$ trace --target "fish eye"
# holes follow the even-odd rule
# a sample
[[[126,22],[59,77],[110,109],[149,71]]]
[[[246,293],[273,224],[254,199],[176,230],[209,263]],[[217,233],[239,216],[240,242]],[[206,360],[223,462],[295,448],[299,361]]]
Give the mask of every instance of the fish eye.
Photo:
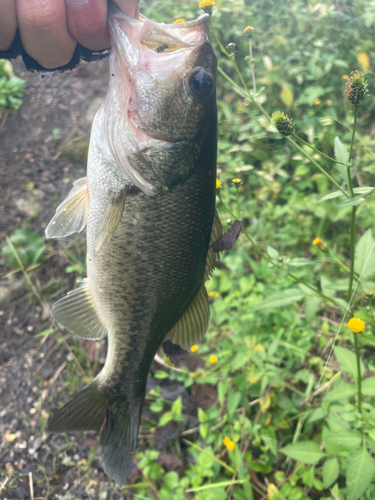
[[[188,90],[191,97],[196,100],[204,100],[210,93],[213,88],[213,80],[211,76],[202,68],[195,68],[191,73],[188,78]]]

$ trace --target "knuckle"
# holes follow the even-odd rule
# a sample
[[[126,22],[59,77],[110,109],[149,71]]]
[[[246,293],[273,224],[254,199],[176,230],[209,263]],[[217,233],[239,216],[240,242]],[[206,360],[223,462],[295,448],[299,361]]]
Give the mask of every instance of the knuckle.
[[[40,28],[50,28],[61,24],[61,16],[59,11],[54,4],[56,3],[45,0],[37,1],[28,2],[18,13],[19,22],[23,24],[25,27]]]

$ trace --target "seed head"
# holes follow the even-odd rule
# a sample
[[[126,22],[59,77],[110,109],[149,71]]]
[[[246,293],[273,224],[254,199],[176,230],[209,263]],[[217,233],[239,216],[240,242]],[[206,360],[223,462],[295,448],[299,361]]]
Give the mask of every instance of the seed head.
[[[355,106],[359,106],[363,102],[364,98],[368,92],[367,84],[366,80],[361,73],[356,70],[355,72],[351,72],[350,78],[348,80],[345,89],[345,94],[351,104]]]
[[[293,134],[294,130],[294,125],[292,121],[285,113],[279,111],[272,113],[272,121],[273,123],[276,127],[279,132],[280,133],[284,136],[289,136]]]

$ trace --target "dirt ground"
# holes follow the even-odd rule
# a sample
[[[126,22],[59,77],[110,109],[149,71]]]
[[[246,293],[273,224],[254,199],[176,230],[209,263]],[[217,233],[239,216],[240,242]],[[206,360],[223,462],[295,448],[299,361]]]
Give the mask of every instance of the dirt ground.
[[[55,330],[48,315],[50,305],[75,286],[77,274],[64,272],[69,261],[66,251],[67,245],[79,259],[84,260],[84,234],[68,243],[58,241],[50,244],[48,260],[27,275],[31,282],[20,272],[7,276],[11,268],[0,265],[0,419],[0,499],[67,499],[85,498],[100,499],[134,498],[133,495],[109,482],[101,466],[96,448],[97,436],[95,432],[50,435],[44,432],[49,415],[100,370],[105,358],[106,347],[87,340],[83,345],[71,338],[61,341],[62,335]],[[24,227],[42,235],[58,204],[70,190],[73,181],[85,175],[85,160],[91,123],[104,98],[107,86],[107,60],[81,65],[78,70],[47,78],[25,72],[21,61],[14,61],[15,73],[26,80],[24,103],[16,115],[9,115],[0,133],[0,246],[17,228]],[[162,398],[172,400],[182,395],[186,416],[182,430],[172,423],[151,434],[141,431],[144,435],[139,442],[139,450],[148,447],[152,439],[152,447],[162,451],[160,461],[166,470],[176,470],[182,475],[184,460],[189,458],[181,440],[182,452],[177,457],[173,443],[178,437],[178,432],[197,426],[196,411],[198,405],[205,409],[215,402],[217,394],[213,386],[193,386],[188,391],[178,382],[162,379]],[[148,384],[149,389],[161,383],[151,375],[162,366],[154,362]],[[144,479],[135,464],[129,478],[130,484]],[[146,403],[142,422],[157,421],[158,417],[151,413]],[[186,363],[192,370],[201,363],[199,357],[190,355]],[[54,333],[40,337],[35,335],[50,328]]]

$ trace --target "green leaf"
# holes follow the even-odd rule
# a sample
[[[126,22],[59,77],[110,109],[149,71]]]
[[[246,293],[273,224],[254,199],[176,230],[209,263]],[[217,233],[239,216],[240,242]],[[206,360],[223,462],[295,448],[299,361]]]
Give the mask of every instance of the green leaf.
[[[355,206],[359,205],[365,201],[366,200],[362,197],[357,196],[357,197],[350,198],[338,204],[337,207]]]
[[[274,307],[281,307],[292,304],[293,302],[298,301],[302,299],[307,295],[300,290],[296,288],[291,288],[293,289],[289,289],[276,293],[272,294],[268,297],[255,306],[254,310],[264,309]]]
[[[348,399],[356,394],[357,390],[354,384],[344,383],[338,387],[333,389],[324,396],[324,401],[328,401],[330,402],[335,401],[339,401]]]
[[[180,395],[174,402],[171,408],[172,413],[177,414],[181,413],[182,407],[182,399]]]
[[[198,416],[199,422],[203,423],[207,421],[208,420],[208,416],[199,406],[198,408]]]
[[[339,346],[335,346],[334,351],[336,358],[339,363],[342,370],[345,371],[355,379],[357,378],[357,372],[356,357],[355,353],[345,348]],[[361,374],[364,374],[365,368],[362,362],[360,362]]]
[[[347,149],[342,143],[340,139],[336,136],[334,140],[334,152],[336,160],[341,161],[339,162],[347,164],[349,159],[349,153]]]
[[[375,274],[375,251],[374,253],[375,240],[373,235],[371,229],[368,229],[365,234],[363,234],[356,245],[355,252],[355,257],[354,268],[355,272],[361,276],[365,280],[371,277]]]
[[[206,440],[208,432],[208,424],[206,423],[199,425],[199,431],[202,438],[202,439]]]
[[[333,199],[337,197],[345,195],[340,191],[335,191],[328,194],[321,198],[318,202],[319,203],[326,200]]]
[[[235,411],[239,405],[242,397],[242,393],[238,391],[235,391],[231,390],[228,395],[228,414],[230,418],[232,417]]]
[[[357,187],[353,189],[354,193],[363,194],[367,194],[375,190],[375,188],[373,187],[367,187],[363,186],[361,187]]]
[[[311,296],[306,299],[305,313],[307,321],[311,321],[313,319],[320,308],[320,305],[321,301],[319,297],[315,296]]]
[[[310,441],[303,441],[281,448],[280,451],[284,454],[290,458],[303,462],[307,464],[314,464],[316,463],[325,456],[325,453],[321,451],[317,443]]]
[[[375,377],[370,377],[362,381],[362,394],[366,396],[375,396]]]
[[[331,432],[325,437],[325,442],[349,448],[357,447],[362,441],[362,436],[360,432],[355,430],[346,429],[342,429],[336,433]]]
[[[338,476],[339,472],[339,463],[337,458],[335,457],[336,458],[331,458],[326,460],[324,463],[322,472],[323,478],[324,488],[326,489],[328,488],[334,483]]]
[[[159,422],[159,426],[161,427],[165,425],[171,421],[173,420],[174,416],[172,412],[168,412],[164,414],[163,414],[160,419]]]
[[[346,486],[347,500],[358,500],[366,491],[374,475],[375,469],[375,465],[374,461],[368,452],[365,446],[362,446],[351,450],[348,456],[346,474]]]
[[[277,261],[279,257],[279,252],[277,250],[270,246],[267,246],[267,252],[269,256],[272,260]]]
[[[291,107],[293,103],[294,97],[294,96],[293,92],[291,88],[288,84],[284,83],[282,86],[282,89],[280,93],[280,98],[284,104],[288,107]]]

